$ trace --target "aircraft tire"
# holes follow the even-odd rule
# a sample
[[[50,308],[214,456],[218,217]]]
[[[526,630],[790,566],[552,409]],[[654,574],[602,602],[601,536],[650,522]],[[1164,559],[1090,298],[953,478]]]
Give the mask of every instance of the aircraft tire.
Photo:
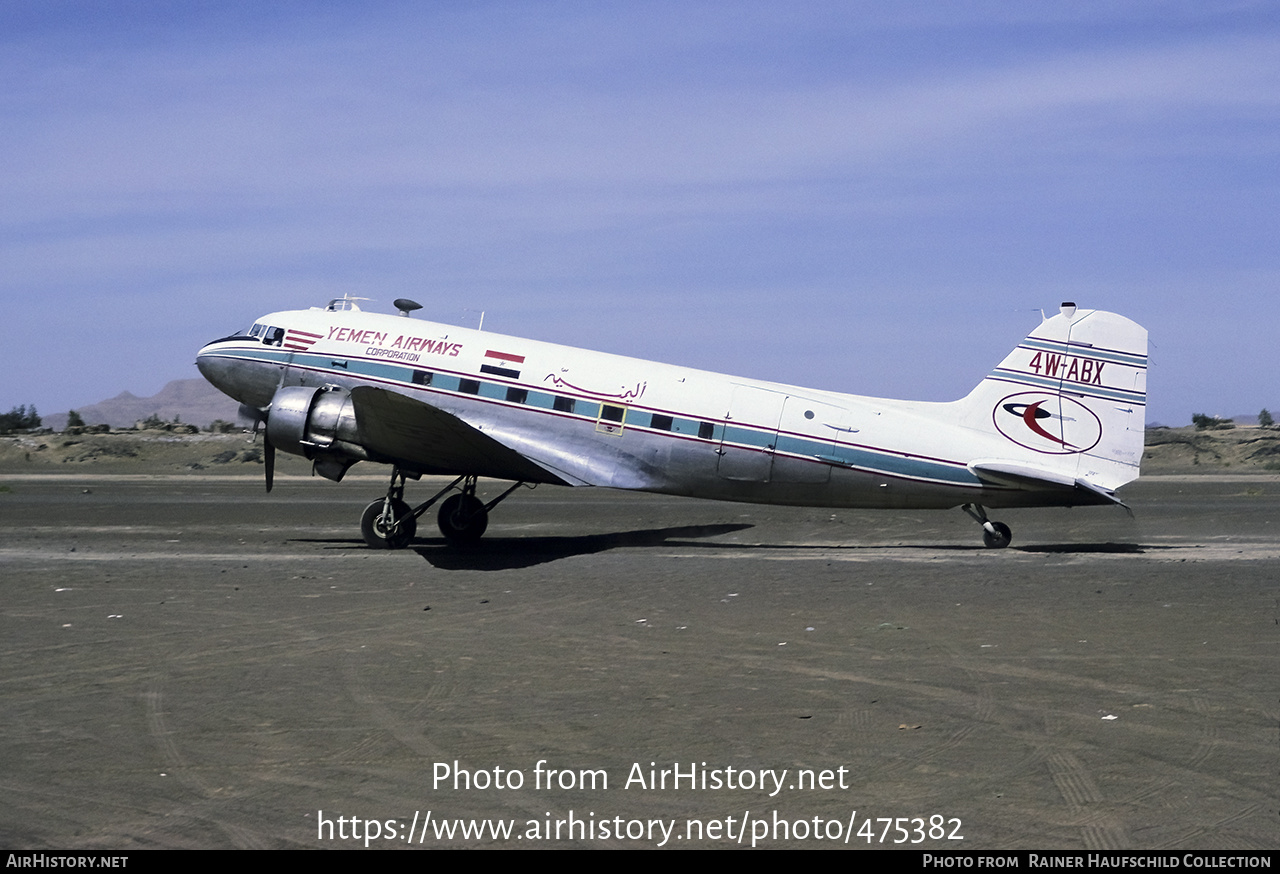
[[[1001,549],[1007,547],[1011,542],[1012,536],[1011,529],[1005,524],[994,520],[991,524],[997,530],[993,533],[983,529],[983,539],[986,547],[996,549]]]
[[[378,499],[367,506],[361,519],[361,533],[367,545],[374,549],[400,549],[406,547],[412,540],[416,531],[416,520],[407,504],[400,500],[393,499],[391,503],[393,519],[399,519],[399,525],[392,530],[384,521],[383,515],[385,499]]]
[[[438,514],[438,525],[441,532],[450,543],[458,544],[475,542],[482,536],[487,528],[488,513],[481,501],[472,495],[456,494],[445,500]]]

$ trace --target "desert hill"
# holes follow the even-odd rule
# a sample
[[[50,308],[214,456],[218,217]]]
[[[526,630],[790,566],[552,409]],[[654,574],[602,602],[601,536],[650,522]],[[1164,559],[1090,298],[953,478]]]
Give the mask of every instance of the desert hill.
[[[95,404],[79,407],[77,411],[88,425],[106,424],[116,428],[132,427],[137,422],[154,416],[171,423],[176,417],[182,422],[204,427],[218,419],[235,423],[239,405],[203,379],[193,378],[170,381],[155,395],[141,399],[126,390],[115,397]],[[44,426],[56,431],[66,428],[67,412],[42,416]]]

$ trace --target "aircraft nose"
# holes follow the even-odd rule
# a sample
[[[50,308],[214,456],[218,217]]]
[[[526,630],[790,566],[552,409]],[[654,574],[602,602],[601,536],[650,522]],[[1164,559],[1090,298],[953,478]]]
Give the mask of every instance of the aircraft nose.
[[[203,346],[197,353],[195,362],[197,367],[206,380],[216,387],[225,392],[227,389],[229,369],[225,360],[214,354],[215,349],[220,344],[216,341]]]
[[[208,343],[197,352],[195,364],[204,378],[223,393],[243,404],[263,408],[270,404],[275,391],[281,381],[281,367],[279,362],[258,360],[244,345],[244,337],[234,338],[225,338]]]
[[[213,341],[200,348],[196,355],[196,365],[203,375],[212,382],[213,381],[211,373],[217,372],[214,363],[217,359],[215,353],[222,341]]]

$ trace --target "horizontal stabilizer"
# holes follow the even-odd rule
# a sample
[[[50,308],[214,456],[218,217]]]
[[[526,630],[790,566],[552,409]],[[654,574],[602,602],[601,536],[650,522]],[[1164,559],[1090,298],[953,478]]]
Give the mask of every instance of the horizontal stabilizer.
[[[967,468],[985,483],[1031,491],[1058,490],[1072,489],[1086,492],[1095,497],[1094,503],[1113,503],[1122,507],[1132,516],[1132,510],[1116,497],[1114,493],[1081,478],[1077,478],[1052,469],[1002,460],[979,460],[968,463]]]
[[[1032,466],[1024,463],[999,460],[975,460],[967,465],[968,469],[982,480],[994,485],[1009,486],[1017,488],[1074,487],[1076,483],[1076,477],[1049,468]]]
[[[1113,493],[1102,488],[1083,479],[1077,479],[1076,484],[1077,488],[1091,492],[1102,498],[1107,502],[1116,504],[1124,509],[1131,518],[1134,514],[1130,507],[1118,498]]]

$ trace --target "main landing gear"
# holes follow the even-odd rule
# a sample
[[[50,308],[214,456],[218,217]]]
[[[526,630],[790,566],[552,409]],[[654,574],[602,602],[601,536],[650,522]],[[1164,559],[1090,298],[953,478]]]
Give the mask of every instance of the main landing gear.
[[[525,483],[520,481],[486,504],[475,496],[477,476],[462,475],[422,504],[412,509],[403,499],[406,474],[397,467],[393,467],[391,479],[385,498],[374,501],[366,507],[361,520],[361,532],[366,544],[375,549],[400,549],[408,546],[416,533],[417,519],[438,501],[453,491],[458,491],[444,500],[437,517],[438,526],[445,539],[454,545],[474,542],[482,536],[487,528],[489,511]],[[406,476],[417,479],[418,475],[410,473]]]
[[[981,505],[971,503],[963,505],[962,509],[983,527],[983,543],[989,548],[1001,549],[1006,547],[1010,544],[1012,536],[1010,528],[1002,522],[989,520],[985,510]]]

